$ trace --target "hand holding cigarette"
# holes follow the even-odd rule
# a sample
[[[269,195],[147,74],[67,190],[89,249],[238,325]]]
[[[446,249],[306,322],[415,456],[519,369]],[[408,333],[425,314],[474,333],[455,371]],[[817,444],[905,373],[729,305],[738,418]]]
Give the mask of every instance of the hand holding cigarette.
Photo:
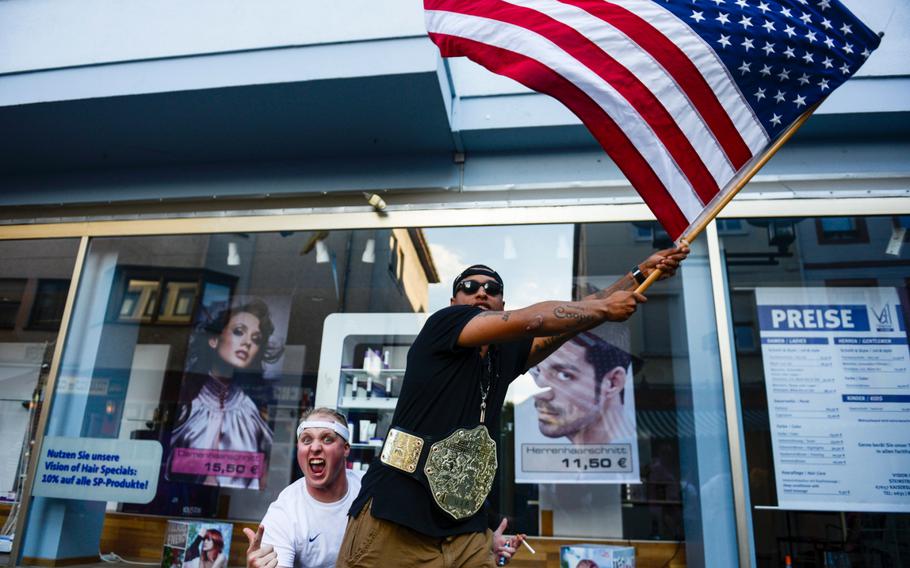
[[[497,566],[505,566],[517,551],[521,543],[533,553],[536,554],[533,548],[527,543],[525,534],[519,534],[512,536],[507,536],[503,534],[507,526],[508,522],[506,518],[503,518],[493,537],[493,551],[497,558]]]

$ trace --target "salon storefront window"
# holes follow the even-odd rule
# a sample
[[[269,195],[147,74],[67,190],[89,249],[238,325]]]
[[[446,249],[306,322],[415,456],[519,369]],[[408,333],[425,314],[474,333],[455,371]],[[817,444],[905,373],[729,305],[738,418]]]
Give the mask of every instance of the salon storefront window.
[[[0,241],[0,349],[0,430],[3,434],[3,443],[0,447],[0,518],[12,528],[16,515],[9,518],[23,489],[28,443],[33,438],[48,372],[56,344],[79,245],[79,239]]]
[[[728,220],[719,225],[730,300],[756,560],[759,567],[783,566],[788,555],[793,566],[849,566],[853,568],[904,565],[910,557],[910,356],[907,337],[908,289],[910,282],[910,216],[770,218]]]
[[[559,558],[561,545],[588,542],[635,547],[639,566],[731,566],[737,564],[732,492],[706,248],[698,244],[676,278],[651,287],[648,301],[626,324],[604,324],[568,343],[511,385],[503,415],[499,480],[492,499],[499,513],[511,517],[514,530],[543,538],[535,543],[553,558]],[[581,298],[605,288],[657,249],[672,245],[658,225],[646,222],[504,227],[426,229],[434,257],[442,266],[438,308],[448,300],[451,279],[463,265],[479,262],[495,266],[504,278],[507,310],[554,298]],[[567,556],[561,565],[586,565],[581,554]],[[531,560],[524,550],[515,559]]]
[[[302,410],[317,404],[336,406],[348,414],[353,439],[348,468],[365,469],[377,458],[394,406],[409,346],[427,315],[449,304],[452,278],[470,263],[490,264],[504,276],[506,308],[520,308],[541,300],[578,298],[599,291],[668,241],[652,222],[412,229],[371,229],[95,238],[89,241],[43,446],[23,548],[25,559],[96,557],[98,550],[155,561],[161,556],[166,520],[256,523],[281,490],[301,475],[295,459],[295,429]],[[512,529],[539,538],[545,554],[558,554],[561,543],[596,542],[635,547],[642,565],[711,566],[736,564],[733,501],[707,254],[699,244],[676,278],[651,288],[648,302],[628,324],[596,327],[514,382],[501,417],[499,474],[491,501],[495,514],[510,516]],[[232,564],[243,564],[244,537],[236,527],[223,540]]]
[[[301,411],[314,404],[324,320],[334,312],[426,312],[428,284],[438,279],[421,230],[395,229],[102,238],[89,241],[37,470],[22,554],[25,564],[58,557],[97,559],[98,549],[129,557],[158,556],[165,541],[165,519],[258,521],[282,489],[301,475],[295,459],[295,430]],[[232,536],[222,531],[222,544],[234,564],[242,562],[243,534],[237,529]],[[139,518],[146,519],[138,532],[133,527]],[[134,538],[119,538],[128,529]]]

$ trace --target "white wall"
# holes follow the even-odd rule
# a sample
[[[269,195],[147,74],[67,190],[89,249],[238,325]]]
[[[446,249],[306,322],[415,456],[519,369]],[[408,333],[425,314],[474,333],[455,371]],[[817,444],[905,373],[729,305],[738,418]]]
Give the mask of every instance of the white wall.
[[[196,0],[131,0],[127,2],[111,0],[6,0],[0,3],[0,74],[14,72],[113,62],[284,46],[356,41],[425,35],[422,4],[419,0]],[[886,32],[882,46],[860,72],[860,76],[910,75],[910,3],[905,0],[844,0],[845,4],[874,30]],[[460,96],[472,96],[524,92],[524,88],[510,80],[498,77],[464,60],[454,60],[453,65]]]
[[[207,54],[241,52],[281,47],[322,45],[407,37],[426,37],[420,0],[193,0],[129,0],[7,0],[0,2],[0,76],[11,73]],[[848,7],[874,30],[886,32],[882,44],[859,73],[858,77],[910,77],[910,3],[906,0],[844,0]],[[910,87],[906,82],[872,87],[854,79],[823,106],[821,113],[905,111]],[[448,60],[457,96],[465,99],[530,92],[512,80],[491,73],[464,58]],[[110,92],[109,81],[90,80],[79,69],[81,84],[107,90],[102,93],[80,93],[75,98],[224,86],[237,81],[178,85],[153,73],[137,84],[136,74],[128,73],[127,87]],[[576,119],[558,104],[550,112],[534,113],[545,122],[576,124]],[[508,128],[494,108],[479,110],[485,128]],[[302,63],[280,58],[258,68],[298,70]],[[297,77],[250,77],[252,83],[301,80]],[[469,108],[464,107],[458,130],[471,129]],[[22,88],[32,93],[36,87],[30,82]],[[5,103],[22,104],[36,101],[23,99]],[[60,78],[53,74],[46,79],[59,84]],[[332,66],[316,66],[331,75]],[[343,60],[342,53],[332,52],[331,58]],[[235,71],[247,75],[250,71],[236,66]],[[890,93],[890,99],[880,100],[881,93]],[[180,72],[166,75],[180,78]]]
[[[910,75],[910,4],[907,0],[841,0],[851,11],[875,32],[884,32],[881,45],[858,73],[859,77],[876,76]]]
[[[6,0],[0,3],[0,74],[23,71],[251,49],[415,36],[424,36],[422,4],[419,0],[164,0]]]

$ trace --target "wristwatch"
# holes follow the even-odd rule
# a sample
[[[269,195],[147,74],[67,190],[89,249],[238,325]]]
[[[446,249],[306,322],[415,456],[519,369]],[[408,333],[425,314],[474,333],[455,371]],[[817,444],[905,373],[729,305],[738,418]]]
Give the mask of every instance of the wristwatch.
[[[631,274],[633,278],[639,285],[643,284],[646,280],[646,278],[640,269],[639,265],[635,265],[631,270]]]

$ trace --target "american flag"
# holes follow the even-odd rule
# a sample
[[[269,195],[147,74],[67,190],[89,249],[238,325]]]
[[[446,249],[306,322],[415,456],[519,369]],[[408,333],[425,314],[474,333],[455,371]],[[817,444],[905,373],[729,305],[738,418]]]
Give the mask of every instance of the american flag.
[[[781,133],[807,110],[852,76],[878,45],[880,38],[836,0],[424,0],[427,32],[445,57],[465,56],[494,72],[513,78],[529,88],[555,97],[579,117],[633,185],[674,240],[731,187],[737,175],[756,161]]]

